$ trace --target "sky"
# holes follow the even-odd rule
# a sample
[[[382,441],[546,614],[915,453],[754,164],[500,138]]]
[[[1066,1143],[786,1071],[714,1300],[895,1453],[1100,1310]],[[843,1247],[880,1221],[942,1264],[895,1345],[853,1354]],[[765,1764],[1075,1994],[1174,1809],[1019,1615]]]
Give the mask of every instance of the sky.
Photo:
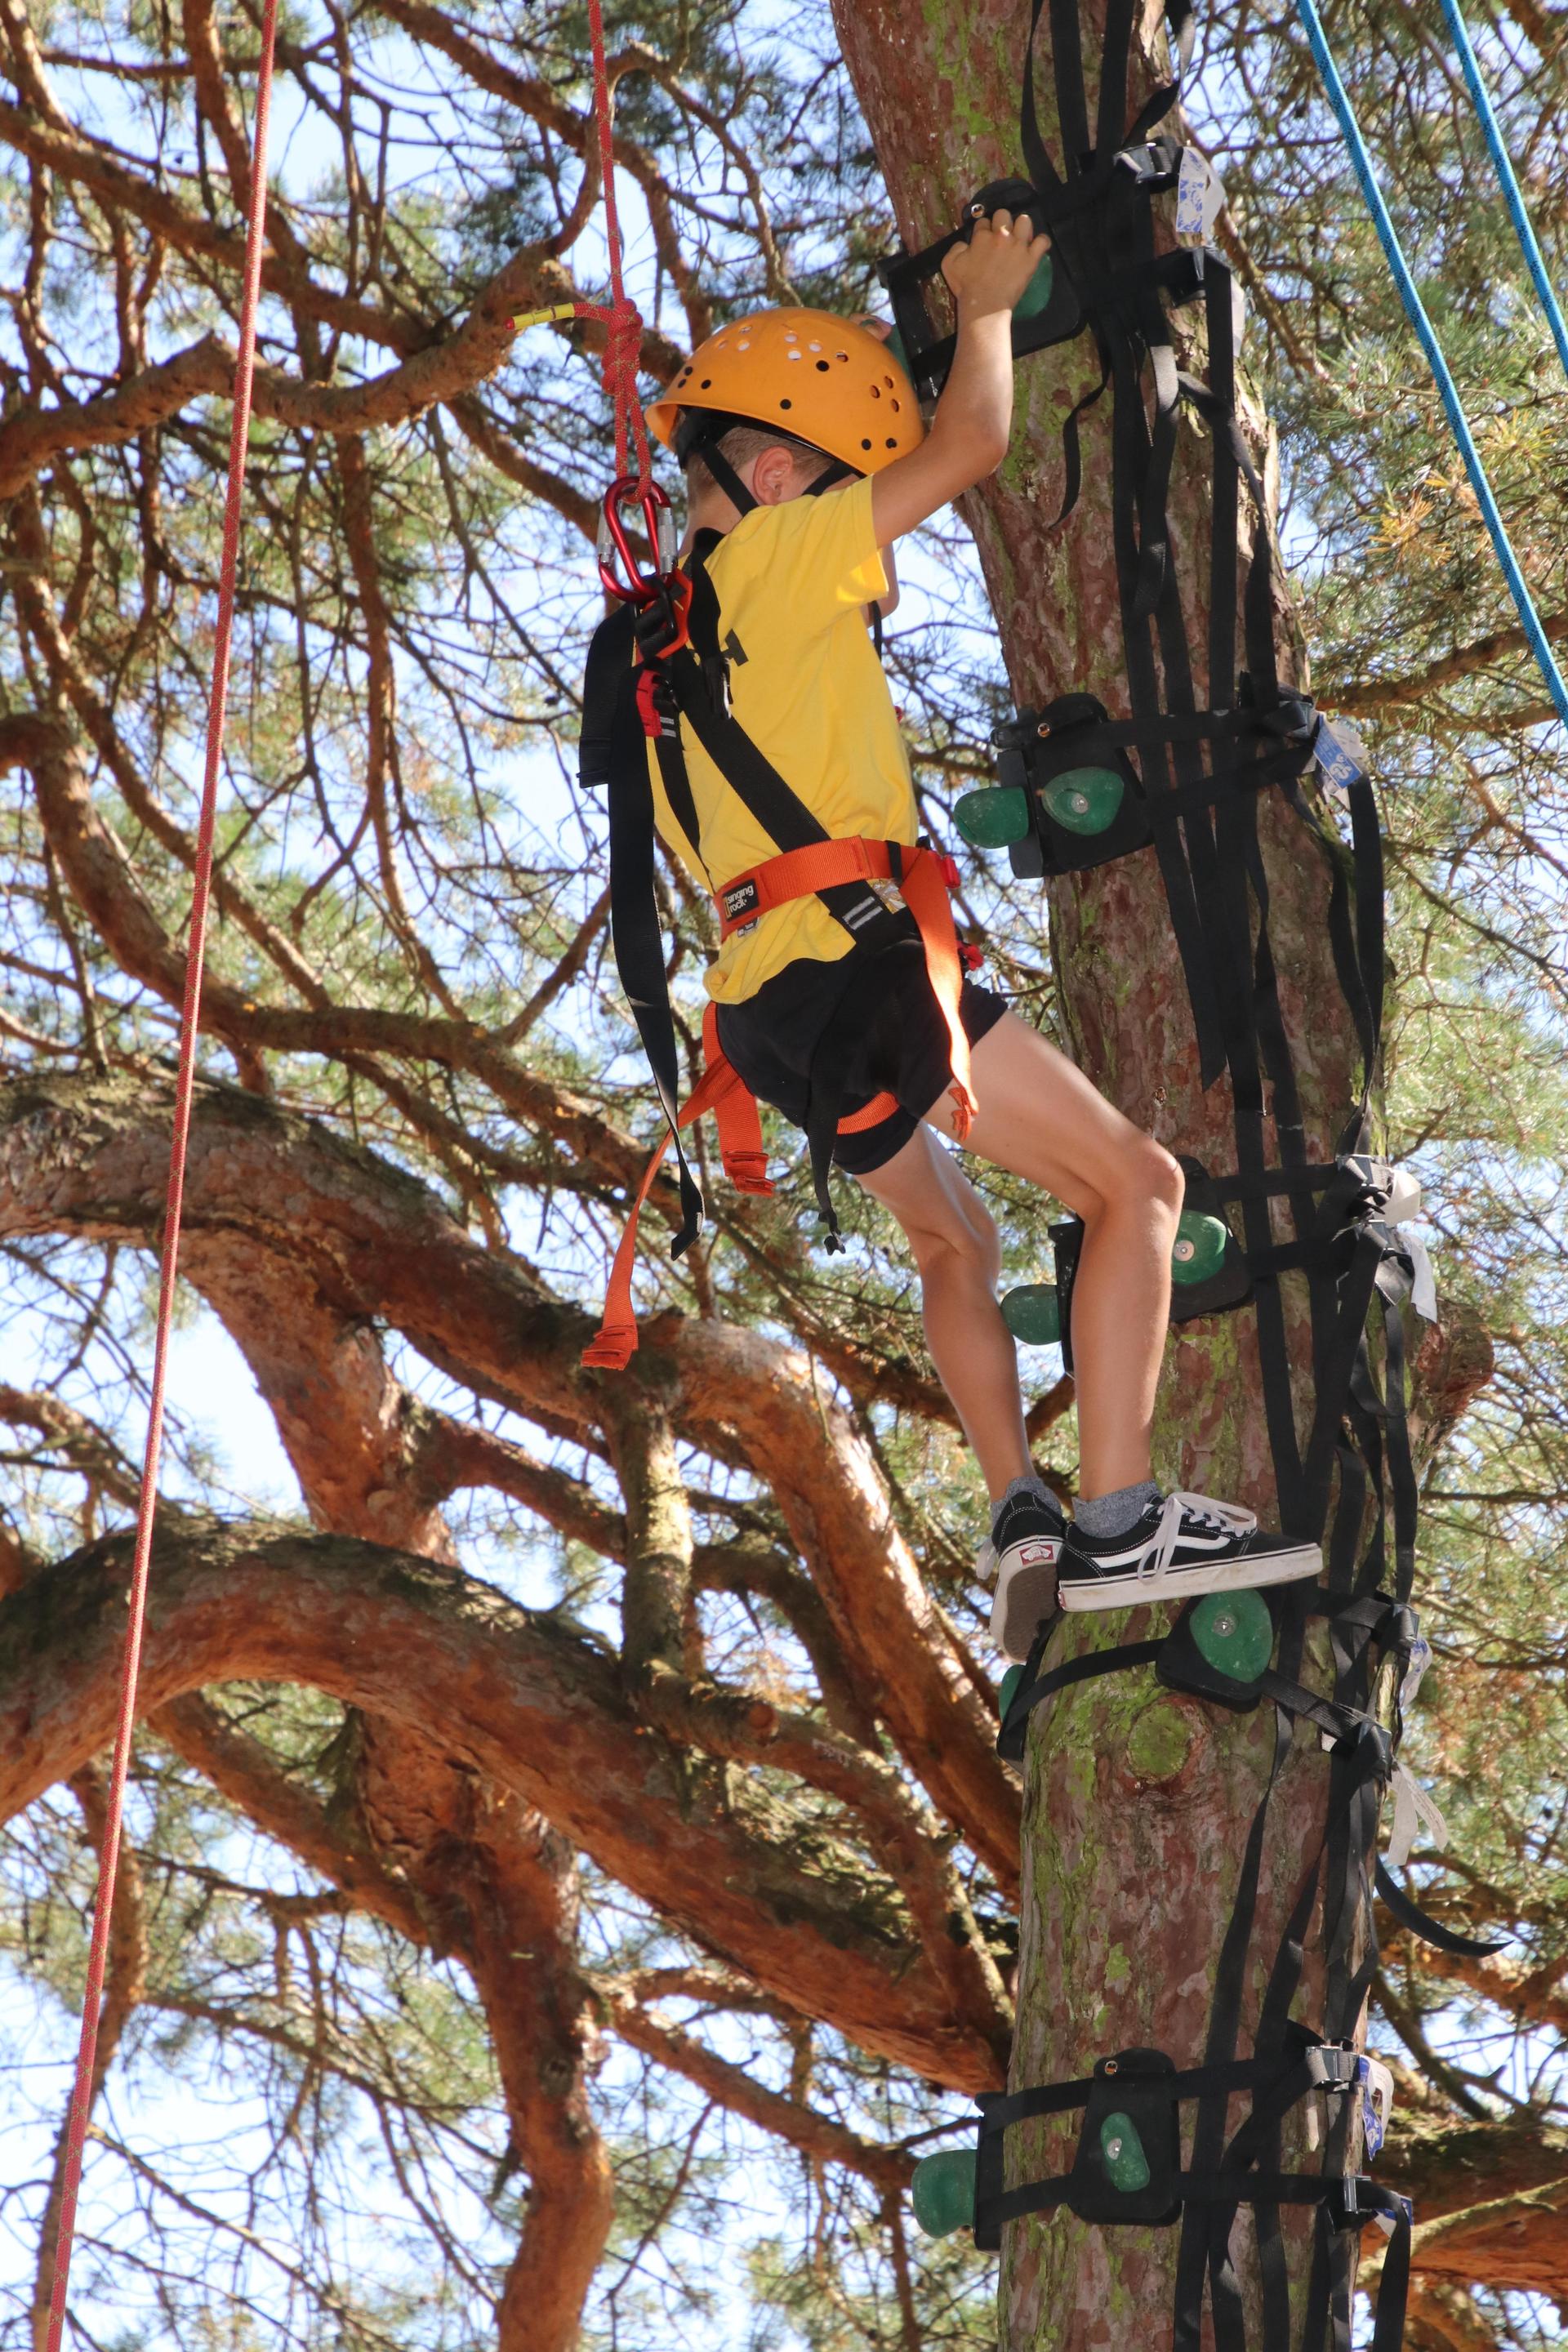
[[[268,1412],[235,1344],[211,1312],[195,1304],[174,1334],[170,1360],[171,1412],[211,1447],[234,1494],[261,1509],[298,1510],[299,1489]],[[10,2123],[1,2188],[40,2168],[59,2110],[73,2038],[72,2022],[5,1970],[0,1970],[0,2108]],[[158,2145],[224,2134],[237,2165],[262,2126],[259,2115],[235,2108],[230,2087],[216,2074],[209,2084],[182,2084],[145,2067],[134,2080],[114,2085],[106,2113],[113,2128]],[[539,754],[511,761],[518,795],[545,831],[572,822],[574,805],[553,758]],[[334,159],[312,155],[299,109],[282,85],[273,153],[292,179]],[[0,2210],[0,2302],[26,2279],[33,2253],[28,2231],[15,2228],[16,2208]],[[919,625],[929,610],[922,588],[921,557],[905,564],[906,609],[900,625]],[[711,2342],[732,2341],[737,2307],[716,2315]],[[749,2181],[760,2208],[772,2192],[742,2166],[737,2180],[743,2200]],[[629,190],[634,274],[647,257]],[[584,612],[594,608],[594,574],[586,550],[582,558]],[[95,2326],[112,2333],[112,2303],[99,2305]],[[737,2226],[730,2253],[734,2257],[752,2221],[749,2214]],[[367,2252],[379,2224],[369,2214],[363,2222]],[[518,1566],[511,1562],[506,1580],[514,1587]]]

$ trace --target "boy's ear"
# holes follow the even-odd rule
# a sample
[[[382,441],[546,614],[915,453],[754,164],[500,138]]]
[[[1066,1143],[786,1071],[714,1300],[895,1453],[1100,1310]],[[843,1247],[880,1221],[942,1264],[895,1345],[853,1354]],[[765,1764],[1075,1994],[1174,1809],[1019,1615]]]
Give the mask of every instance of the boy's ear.
[[[751,482],[752,492],[760,505],[770,506],[784,502],[798,492],[800,486],[798,464],[795,453],[786,446],[776,444],[763,449],[755,459]]]

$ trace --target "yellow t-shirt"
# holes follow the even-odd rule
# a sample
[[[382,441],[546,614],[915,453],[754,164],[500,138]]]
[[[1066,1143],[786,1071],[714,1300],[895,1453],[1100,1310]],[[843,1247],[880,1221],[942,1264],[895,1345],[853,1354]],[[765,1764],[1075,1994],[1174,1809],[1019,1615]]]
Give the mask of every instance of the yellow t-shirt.
[[[803,497],[745,515],[713,551],[707,568],[720,604],[719,643],[728,653],[732,716],[833,838],[862,836],[914,845],[918,827],[914,789],[893,706],[862,609],[889,589],[872,519],[871,479],[814,497]],[[778,852],[681,721],[681,738],[700,838],[690,844],[676,822],[649,749],[658,831],[705,892],[721,887]],[[742,1001],[796,958],[834,962],[850,950],[852,939],[815,896],[776,908],[725,942],[705,978],[709,994],[722,1003]]]

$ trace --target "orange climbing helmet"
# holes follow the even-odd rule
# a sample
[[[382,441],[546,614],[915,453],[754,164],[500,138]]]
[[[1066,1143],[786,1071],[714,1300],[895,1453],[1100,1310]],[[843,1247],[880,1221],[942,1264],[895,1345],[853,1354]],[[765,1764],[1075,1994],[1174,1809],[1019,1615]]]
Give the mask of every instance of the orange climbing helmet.
[[[871,331],[833,313],[813,309],[783,309],[731,322],[705,341],[647,414],[648,428],[665,446],[678,449],[677,429],[683,412],[709,411],[768,428],[826,453],[858,474],[874,475],[919,446],[925,430],[915,389],[902,365]]]

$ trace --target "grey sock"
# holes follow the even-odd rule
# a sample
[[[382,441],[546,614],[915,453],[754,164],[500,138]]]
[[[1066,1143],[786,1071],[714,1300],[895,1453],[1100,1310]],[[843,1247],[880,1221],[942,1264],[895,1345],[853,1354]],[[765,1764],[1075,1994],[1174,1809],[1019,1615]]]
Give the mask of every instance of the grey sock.
[[[1000,1514],[1007,1503],[1016,1496],[1026,1494],[1037,1497],[1049,1505],[1059,1513],[1061,1506],[1038,1475],[1031,1472],[1012,1480],[1003,1494],[993,1502],[991,1508],[993,1533]]]
[[[1085,1535],[1100,1541],[1127,1535],[1151,1505],[1163,1499],[1162,1490],[1154,1481],[1145,1480],[1093,1498],[1080,1498],[1075,1506],[1074,1524]]]

